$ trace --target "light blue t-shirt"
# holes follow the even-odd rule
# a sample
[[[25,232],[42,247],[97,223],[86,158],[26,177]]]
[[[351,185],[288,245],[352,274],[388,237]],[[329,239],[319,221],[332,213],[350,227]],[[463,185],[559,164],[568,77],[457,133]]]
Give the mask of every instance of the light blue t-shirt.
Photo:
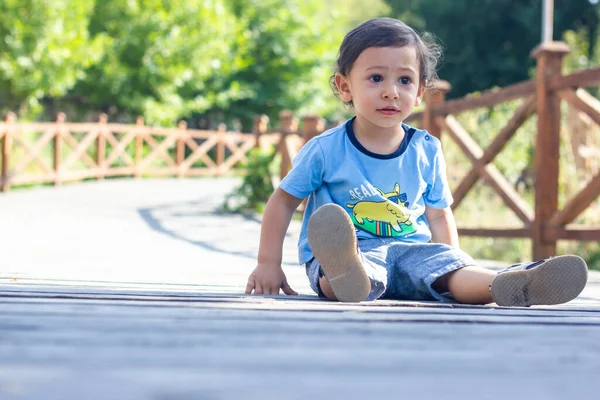
[[[293,161],[293,168],[281,182],[280,188],[291,195],[300,198],[309,197],[303,221],[299,242],[299,263],[304,264],[313,258],[307,239],[307,226],[311,215],[320,206],[330,203],[338,204],[348,212],[354,224],[358,239],[381,237],[392,237],[405,242],[428,242],[431,238],[431,231],[424,215],[425,206],[441,209],[449,206],[453,201],[446,177],[445,164],[439,140],[424,130],[418,130],[403,124],[406,135],[398,151],[388,155],[381,155],[370,152],[359,143],[353,132],[352,120],[325,132],[307,142]]]

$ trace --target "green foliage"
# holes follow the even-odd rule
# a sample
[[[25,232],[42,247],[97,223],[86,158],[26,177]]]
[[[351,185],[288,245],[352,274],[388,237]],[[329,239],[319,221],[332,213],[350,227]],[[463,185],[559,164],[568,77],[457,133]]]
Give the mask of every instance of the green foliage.
[[[101,59],[86,71],[87,78],[79,81],[73,89],[71,94],[85,97],[89,108],[115,109],[116,113],[132,116],[143,115],[149,123],[173,124],[176,120],[195,112],[205,112],[215,101],[216,97],[225,98],[233,96],[229,91],[216,90],[211,80],[212,76],[227,75],[232,68],[232,39],[235,29],[235,19],[222,0],[174,0],[167,2],[159,0],[144,1],[138,0],[105,0],[96,2],[90,23],[90,35],[94,38],[101,38],[103,45]]]
[[[332,95],[327,82],[333,71],[337,51],[345,33],[357,20],[357,8],[349,10],[347,4],[342,7],[333,7],[319,0],[229,0],[233,11],[238,19],[238,28],[234,50],[237,55],[235,71],[223,81],[224,87],[237,87],[239,96],[228,103],[216,103],[212,111],[218,111],[224,120],[239,119],[245,128],[249,128],[254,115],[263,113],[275,120],[279,112],[285,109],[294,110],[298,113],[317,113],[326,117],[338,111],[338,102]],[[374,1],[371,9],[361,5],[362,17],[375,15],[386,10],[385,5],[380,1]]]
[[[222,207],[224,211],[233,212],[243,212],[248,211],[252,212],[261,211],[274,190],[271,178],[274,175],[273,166],[275,158],[275,149],[271,149],[267,151],[258,148],[251,150],[248,154],[248,161],[245,166],[246,172],[240,187],[226,197],[225,201]]]
[[[472,92],[485,90],[495,86],[505,86],[509,84],[528,79],[529,69],[535,64],[529,53],[541,42],[541,0],[392,0],[387,0],[393,14],[420,31],[427,30],[436,35],[445,46],[444,60],[439,73],[441,78],[449,81],[453,87],[448,97],[459,97]],[[554,36],[557,40],[565,30],[585,28],[589,30],[592,38],[596,37],[598,26],[598,4],[591,4],[589,0],[554,0]]]
[[[40,104],[47,106],[46,118],[53,117],[59,107],[77,118],[89,111],[107,111],[111,120],[131,121],[140,114],[150,124],[171,124],[185,117],[193,126],[195,121],[209,127],[221,122],[232,123],[239,120],[245,130],[250,129],[251,118],[257,113],[267,113],[274,121],[281,110],[290,109],[298,113],[339,114],[337,100],[332,96],[327,81],[332,72],[337,50],[344,34],[362,19],[385,14],[388,10],[383,0],[375,0],[367,5],[359,0],[334,0],[329,4],[316,0],[148,0],[121,0],[91,1],[61,0],[46,2],[38,0],[6,0],[0,4],[0,112],[20,111],[20,118],[33,118],[42,110]]]
[[[102,44],[101,40],[90,39],[87,28],[93,11],[93,2],[66,0],[55,0],[51,2],[43,0],[2,0],[0,4],[0,111],[17,110],[24,116],[30,115],[40,110],[39,101],[45,97],[59,97],[65,95],[77,80],[84,78],[83,70],[96,62]]]

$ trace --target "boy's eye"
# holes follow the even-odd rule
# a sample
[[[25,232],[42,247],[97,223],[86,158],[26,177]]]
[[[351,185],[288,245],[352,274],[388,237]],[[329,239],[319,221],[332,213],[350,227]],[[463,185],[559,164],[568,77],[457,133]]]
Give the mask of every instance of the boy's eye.
[[[382,76],[378,75],[374,75],[370,77],[370,80],[375,83],[379,83],[380,82],[383,80]]]
[[[412,81],[410,77],[401,77],[400,80],[401,83],[405,85],[409,84]]]

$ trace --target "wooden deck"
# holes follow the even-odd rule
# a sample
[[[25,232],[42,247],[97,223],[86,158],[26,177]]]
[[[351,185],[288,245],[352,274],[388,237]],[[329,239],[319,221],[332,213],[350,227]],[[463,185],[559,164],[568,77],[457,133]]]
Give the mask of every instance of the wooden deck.
[[[235,180],[202,180],[111,181],[11,192],[0,196],[0,272],[0,399],[13,399],[304,399],[317,396],[342,399],[393,398],[571,399],[577,397],[596,397],[600,390],[600,273],[592,271],[588,285],[580,297],[568,304],[554,307],[510,308],[469,306],[422,302],[380,301],[350,305],[318,300],[310,291],[302,267],[295,265],[298,224],[293,223],[284,250],[285,270],[291,285],[301,296],[244,296],[245,278],[254,266],[259,222],[250,218],[220,215],[214,211]]]

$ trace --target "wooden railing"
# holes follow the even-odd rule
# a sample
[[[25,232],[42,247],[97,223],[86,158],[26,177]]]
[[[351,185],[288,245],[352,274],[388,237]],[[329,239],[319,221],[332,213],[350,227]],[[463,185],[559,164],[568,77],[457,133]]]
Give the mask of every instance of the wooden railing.
[[[536,79],[456,100],[446,101],[445,95],[451,87],[443,82],[434,90],[427,91],[424,111],[411,115],[407,122],[414,121],[438,138],[447,133],[472,163],[472,168],[453,191],[455,210],[480,178],[493,188],[523,224],[517,229],[494,228],[459,228],[460,235],[519,238],[531,238],[534,259],[555,255],[557,239],[600,240],[600,228],[568,226],[600,196],[600,173],[596,175],[559,210],[558,205],[559,178],[560,104],[562,100],[586,114],[600,125],[600,102],[581,88],[600,84],[600,67],[563,76],[561,72],[562,59],[569,49],[562,41],[542,44],[531,53],[537,60]],[[324,120],[316,116],[306,116],[302,123],[302,132],[298,132],[298,120],[289,112],[281,112],[278,132],[267,133],[267,116],[256,116],[252,134],[227,131],[224,125],[217,131],[187,129],[184,122],[176,128],[160,128],[145,126],[141,119],[134,125],[108,123],[104,115],[98,123],[67,123],[62,113],[55,123],[18,123],[11,113],[0,126],[0,190],[6,191],[13,185],[52,182],[56,184],[67,181],[89,178],[101,179],[110,176],[191,176],[208,175],[219,176],[230,172],[238,162],[245,161],[247,152],[254,146],[275,145],[281,157],[279,178],[283,178],[291,167],[292,160],[306,141],[325,130]],[[492,162],[526,120],[537,113],[537,133],[535,143],[535,203],[533,209],[518,193]],[[491,107],[504,102],[521,98],[525,100],[487,148],[482,149],[460,124],[454,116],[468,110]],[[32,174],[30,165],[36,165],[41,172]]]
[[[118,176],[150,177],[165,176],[187,177],[194,176],[221,176],[240,169],[235,168],[239,163],[247,161],[247,154],[252,147],[273,145],[286,138],[293,127],[288,127],[282,132],[267,132],[268,117],[256,117],[253,133],[227,132],[226,125],[221,125],[217,131],[188,129],[184,121],[175,128],[145,126],[140,117],[135,124],[108,123],[106,115],[102,115],[97,123],[68,123],[61,112],[55,122],[41,123],[18,122],[11,112],[0,125],[0,191],[7,191],[13,186],[46,183],[60,184],[64,182]],[[290,113],[282,113],[283,124],[293,120]]]
[[[557,239],[580,240],[600,240],[600,229],[594,227],[568,226],[600,196],[600,174],[596,174],[577,194],[567,201],[562,210],[558,210],[559,184],[559,151],[561,118],[560,103],[562,99],[574,108],[588,115],[595,123],[600,124],[600,102],[581,88],[600,84],[600,67],[578,72],[565,76],[561,74],[562,59],[570,50],[563,42],[553,42],[540,45],[531,54],[537,61],[536,79],[512,85],[496,91],[485,92],[478,96],[449,101],[444,100],[449,85],[442,85],[439,89],[426,93],[426,106],[424,111],[412,115],[407,121],[419,121],[422,127],[439,138],[442,133],[448,134],[472,163],[472,169],[462,180],[453,193],[455,200],[453,209],[459,206],[469,191],[480,178],[495,190],[505,203],[521,221],[524,226],[516,229],[491,228],[471,229],[459,228],[459,234],[464,235],[498,237],[531,238],[534,259],[556,255]],[[527,119],[537,112],[537,131],[535,143],[534,185],[535,201],[533,210],[492,163],[495,158]],[[486,149],[480,148],[453,115],[466,111],[483,107],[488,108],[501,103],[523,97],[523,103]]]

